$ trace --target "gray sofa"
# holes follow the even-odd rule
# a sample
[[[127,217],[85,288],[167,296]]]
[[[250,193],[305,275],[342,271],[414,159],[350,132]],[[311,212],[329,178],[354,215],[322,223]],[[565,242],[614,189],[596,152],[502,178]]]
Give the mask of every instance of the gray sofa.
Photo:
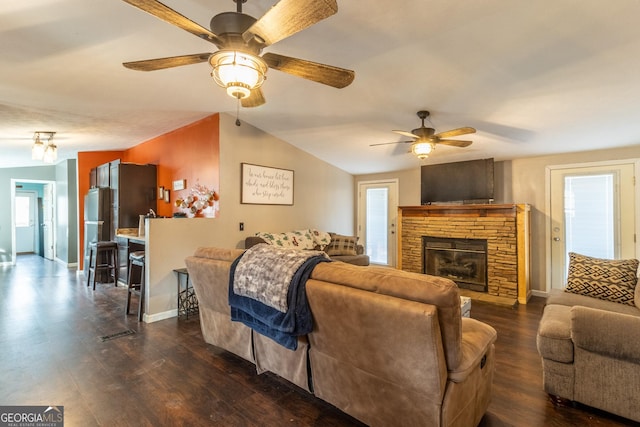
[[[489,404],[494,370],[494,345],[497,333],[490,325],[461,316],[459,290],[453,282],[447,279],[373,266],[362,267],[340,262],[323,262],[314,268],[305,287],[313,318],[313,332],[299,338],[297,350],[290,350],[259,334],[241,323],[231,321],[228,294],[231,263],[244,252],[238,249],[200,248],[185,260],[198,299],[202,333],[206,342],[231,352],[255,364],[258,373],[269,371],[274,373],[371,426],[452,426],[465,427],[478,425]]]
[[[548,298],[537,332],[537,347],[542,360],[544,390],[552,396],[579,402],[635,421],[640,422],[640,310],[637,305],[628,305],[555,289]],[[636,286],[635,297],[636,304],[640,303],[640,292]]]

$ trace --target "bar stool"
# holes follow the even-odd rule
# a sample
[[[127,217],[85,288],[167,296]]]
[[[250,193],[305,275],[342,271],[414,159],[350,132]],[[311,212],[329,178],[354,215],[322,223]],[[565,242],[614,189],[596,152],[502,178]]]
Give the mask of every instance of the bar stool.
[[[99,241],[88,244],[90,248],[88,273],[87,280],[87,286],[93,285],[93,290],[96,290],[96,284],[98,273],[105,272],[107,280],[113,278],[114,286],[117,286],[119,265],[118,258],[118,247],[117,242],[111,241]],[[110,283],[108,281],[103,283]]]
[[[128,289],[126,308],[126,314],[129,314],[130,307],[131,295],[134,294],[139,297],[138,320],[142,322],[142,317],[144,304],[145,284],[145,251],[134,251],[129,256],[129,271],[127,283]],[[134,266],[138,267],[139,275],[137,280],[134,280],[133,268]]]

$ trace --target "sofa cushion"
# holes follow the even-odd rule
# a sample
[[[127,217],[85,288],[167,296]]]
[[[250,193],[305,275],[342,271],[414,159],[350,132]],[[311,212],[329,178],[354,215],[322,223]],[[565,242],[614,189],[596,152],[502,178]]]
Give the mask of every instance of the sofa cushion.
[[[569,257],[570,259],[566,291],[578,294],[629,305],[634,305],[634,295],[637,282],[637,272],[639,261],[635,259],[621,260],[612,260],[596,258],[570,252]]]
[[[581,306],[604,310],[625,314],[640,316],[640,311],[635,305],[633,306],[599,299],[588,296],[566,292],[562,289],[553,289],[550,292],[545,305],[562,305],[571,307],[574,306]]]
[[[357,237],[351,236],[347,236],[339,235],[334,233],[330,233],[331,237],[331,242],[325,247],[325,251],[329,256],[336,255],[357,255]]]
[[[314,237],[309,229],[302,230],[297,230],[289,232],[277,233],[258,232],[255,236],[262,238],[267,243],[278,247],[312,250],[316,247],[316,243]]]
[[[608,311],[578,306],[571,308],[571,324],[572,340],[576,346],[590,352],[612,358],[640,364],[640,317],[632,316]]]

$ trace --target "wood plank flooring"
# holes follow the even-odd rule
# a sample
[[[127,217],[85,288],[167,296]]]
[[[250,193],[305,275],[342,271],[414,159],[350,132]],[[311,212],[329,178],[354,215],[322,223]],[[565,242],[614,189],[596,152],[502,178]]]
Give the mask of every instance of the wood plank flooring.
[[[170,319],[150,324],[138,323],[136,314],[124,315],[126,289],[101,284],[93,292],[74,271],[36,256],[20,256],[16,266],[0,267],[0,405],[64,405],[66,426],[329,426],[362,426],[359,422],[331,406],[271,374],[256,375],[253,365],[203,342],[198,318]],[[554,407],[541,387],[541,363],[535,347],[535,334],[544,301],[535,297],[529,305],[512,308],[474,301],[471,312],[473,317],[491,324],[499,331],[496,347],[497,363],[492,402],[480,426],[623,426],[636,425],[629,421],[583,406]],[[100,337],[128,330],[134,330],[135,334],[102,342]]]

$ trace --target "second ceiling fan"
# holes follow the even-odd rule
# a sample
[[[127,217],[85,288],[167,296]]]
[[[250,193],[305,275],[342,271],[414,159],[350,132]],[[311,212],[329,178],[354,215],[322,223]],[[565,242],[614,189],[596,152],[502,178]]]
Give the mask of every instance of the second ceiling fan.
[[[210,22],[210,31],[156,0],[122,0],[133,6],[216,45],[220,49],[213,53],[201,53],[122,63],[126,68],[142,71],[151,71],[205,62],[209,62],[212,67],[212,76],[218,85],[226,89],[230,96],[239,100],[244,107],[254,107],[264,104],[265,100],[261,87],[265,79],[267,70],[272,68],[299,77],[337,88],[344,88],[353,81],[355,73],[350,70],[268,52],[260,56],[263,49],[308,27],[336,13],[338,8],[336,0],[280,0],[260,18],[256,19],[242,12],[242,4],[248,0],[233,0],[237,5],[237,12],[225,12],[215,15]]]
[[[404,143],[412,143],[410,152],[417,156],[421,160],[427,158],[431,152],[435,149],[436,145],[440,144],[458,147],[466,147],[472,144],[472,141],[462,140],[446,139],[452,137],[475,133],[476,129],[469,127],[464,127],[442,132],[436,134],[434,128],[425,126],[425,120],[430,115],[429,111],[422,110],[417,112],[417,116],[421,119],[422,122],[420,127],[412,130],[411,132],[399,130],[392,130],[396,133],[413,139],[409,141],[402,141],[386,143],[371,144],[370,146],[374,146]]]

